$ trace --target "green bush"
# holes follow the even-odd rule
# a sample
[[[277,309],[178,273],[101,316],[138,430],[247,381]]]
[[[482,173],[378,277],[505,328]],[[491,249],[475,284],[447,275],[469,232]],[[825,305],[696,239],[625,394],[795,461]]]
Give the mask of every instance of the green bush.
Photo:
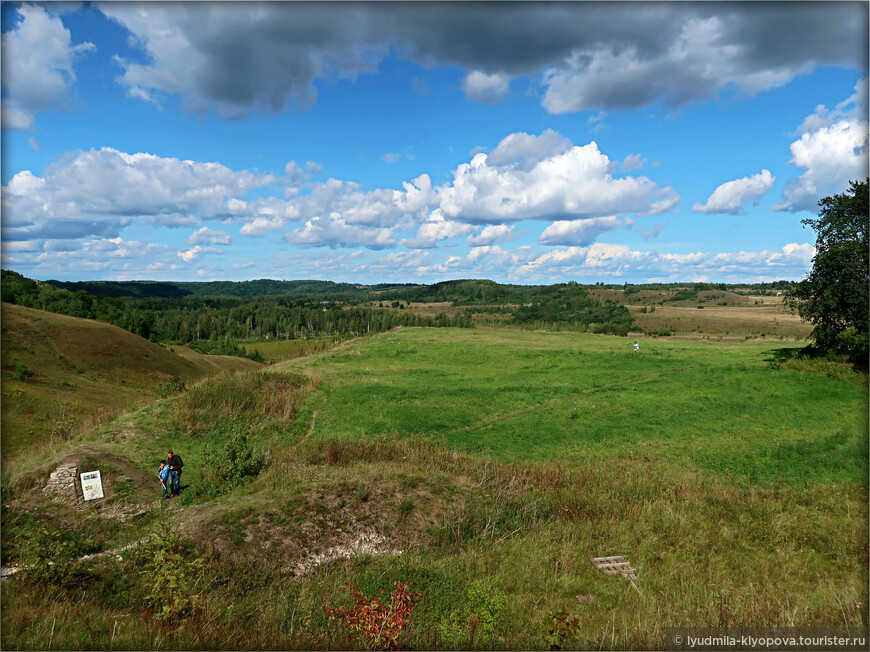
[[[468,586],[458,604],[442,622],[438,624],[438,634],[440,639],[452,646],[496,646],[502,642],[502,634],[507,618],[507,595],[492,581],[478,580]]]
[[[63,585],[73,575],[75,559],[81,552],[73,539],[58,530],[50,529],[46,523],[42,522],[37,524],[29,534],[23,545],[21,557],[23,564],[26,568],[26,578],[32,582],[46,584]]]
[[[15,370],[15,377],[19,380],[26,381],[34,375],[34,372],[26,365],[22,363],[17,363]]]
[[[179,500],[180,504],[187,506],[193,504],[196,500],[197,495],[196,493],[196,489],[192,487],[187,487],[184,492],[179,494]]]
[[[158,398],[165,398],[169,396],[181,393],[186,387],[185,382],[175,375],[173,377],[159,384],[156,391]]]
[[[548,631],[547,640],[550,650],[561,650],[567,640],[577,637],[580,631],[580,621],[578,617],[565,610],[551,613],[546,615],[546,622],[548,626]]]
[[[189,554],[185,543],[172,526],[169,513],[164,513],[150,534],[140,553],[140,572],[143,580],[141,602],[147,616],[160,627],[170,642],[174,640],[178,630],[195,615],[197,608],[197,599],[194,588],[201,571],[202,559]]]
[[[205,481],[202,492],[212,496],[220,495],[246,483],[258,476],[265,463],[264,456],[254,451],[247,439],[247,427],[244,421],[236,417],[231,417],[222,421],[210,435],[210,441],[206,446],[203,457]]]

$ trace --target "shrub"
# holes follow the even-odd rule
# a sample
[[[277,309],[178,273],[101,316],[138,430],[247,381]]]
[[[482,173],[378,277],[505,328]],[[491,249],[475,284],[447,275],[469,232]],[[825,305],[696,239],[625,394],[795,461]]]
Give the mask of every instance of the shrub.
[[[15,370],[15,376],[18,380],[25,381],[25,382],[35,374],[27,365],[22,363],[17,363]]]
[[[439,637],[451,646],[465,645],[475,648],[475,639],[480,636],[480,645],[498,645],[501,641],[500,633],[506,624],[506,614],[507,597],[505,593],[498,589],[494,582],[481,580],[473,583],[467,588],[462,600],[438,626]]]
[[[212,441],[206,446],[203,457],[206,480],[203,490],[206,494],[214,496],[219,495],[244,484],[258,476],[264,465],[264,455],[255,452],[248,442],[245,424],[238,418],[232,417],[221,422],[211,435]],[[216,443],[227,438],[222,448]]]
[[[140,572],[143,576],[144,593],[142,602],[147,615],[160,626],[170,642],[174,640],[177,630],[196,613],[196,597],[193,590],[203,562],[199,557],[187,558],[184,542],[173,528],[168,513],[164,513],[161,519],[150,533],[142,554]]]
[[[368,597],[353,584],[347,584],[346,588],[354,599],[354,605],[345,609],[326,607],[326,614],[330,621],[338,620],[345,628],[360,636],[366,647],[373,650],[378,649],[397,650],[400,636],[410,627],[411,614],[422,594],[409,592],[407,585],[396,582],[387,605],[383,600],[383,588],[376,596]]]
[[[179,503],[186,506],[191,505],[195,502],[196,498],[196,489],[193,487],[187,487],[183,493],[179,494]]]
[[[547,642],[550,650],[561,650],[566,641],[572,638],[576,638],[580,630],[580,622],[577,616],[564,610],[559,612],[549,613],[546,618],[548,626]]]
[[[173,377],[159,384],[156,391],[158,398],[165,398],[169,396],[181,393],[185,388],[185,382],[177,376],[173,376]]]
[[[24,543],[21,558],[26,569],[26,576],[31,582],[61,585],[68,581],[73,573],[74,563],[79,551],[71,538],[56,530],[50,529],[46,523],[40,522],[34,528]]]

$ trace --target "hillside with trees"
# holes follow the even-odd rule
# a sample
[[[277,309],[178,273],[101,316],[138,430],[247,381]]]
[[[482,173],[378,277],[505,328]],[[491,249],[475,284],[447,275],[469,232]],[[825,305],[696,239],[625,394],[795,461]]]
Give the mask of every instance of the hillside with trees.
[[[242,355],[236,340],[291,339],[338,336],[350,337],[386,331],[401,326],[474,327],[471,309],[450,315],[444,311],[428,317],[405,310],[403,302],[447,302],[461,307],[499,306],[510,316],[506,323],[523,328],[564,328],[581,331],[626,334],[634,321],[626,308],[614,302],[594,299],[583,286],[573,282],[548,286],[501,285],[490,280],[465,280],[441,282],[430,286],[392,285],[361,286],[323,281],[269,281],[196,283],[104,282],[70,283],[35,281],[7,269],[2,272],[2,301],[72,316],[106,321],[152,341],[191,344],[201,352]]]

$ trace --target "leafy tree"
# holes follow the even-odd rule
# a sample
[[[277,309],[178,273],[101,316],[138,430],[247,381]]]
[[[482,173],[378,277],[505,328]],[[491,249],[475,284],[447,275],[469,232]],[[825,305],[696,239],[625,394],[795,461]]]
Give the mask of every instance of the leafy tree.
[[[868,352],[868,282],[870,278],[868,258],[868,181],[852,181],[848,192],[823,198],[819,203],[820,211],[818,218],[806,218],[803,223],[817,231],[816,254],[813,260],[813,268],[808,277],[796,285],[787,297],[787,301],[803,319],[814,324],[812,335],[817,351],[824,353],[848,354],[857,362],[866,367]]]

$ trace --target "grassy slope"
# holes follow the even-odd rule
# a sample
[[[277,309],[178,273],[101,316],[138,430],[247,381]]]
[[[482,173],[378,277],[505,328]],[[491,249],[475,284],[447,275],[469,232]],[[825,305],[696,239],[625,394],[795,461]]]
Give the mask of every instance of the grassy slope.
[[[632,340],[579,334],[422,329],[400,331],[350,345],[330,354],[282,363],[275,368],[317,374],[323,387],[312,398],[308,412],[318,411],[315,433],[322,437],[354,437],[387,434],[418,435],[471,451],[487,450],[495,458],[507,461],[557,460],[570,465],[597,459],[604,463],[637,457],[653,465],[677,468],[699,468],[743,482],[860,482],[866,475],[866,387],[813,374],[770,369],[766,363],[776,352],[769,343],[732,344],[661,339],[643,340],[640,354],[632,354]]]
[[[631,339],[569,334],[405,328],[271,367],[269,371],[300,371],[319,381],[290,395],[300,409],[283,411],[254,375],[202,380],[194,392],[155,403],[130,415],[127,438],[110,443],[106,428],[95,431],[107,449],[130,456],[137,468],[149,469],[168,444],[181,451],[195,492],[208,425],[238,414],[253,421],[257,444],[270,448],[270,465],[255,483],[215,500],[172,505],[174,518],[204,558],[196,616],[181,629],[175,647],[215,649],[319,649],[350,645],[322,619],[324,605],[346,604],[345,582],[354,582],[371,595],[399,580],[423,592],[407,647],[546,649],[547,613],[566,609],[581,618],[569,647],[660,650],[667,626],[867,625],[866,386],[817,374],[769,368],[774,344],[645,339],[637,356]],[[12,647],[43,647],[51,635],[57,648],[166,646],[165,635],[126,613],[137,614],[137,562],[133,558],[99,568],[67,588],[32,590],[20,583],[4,583],[3,636]],[[364,556],[324,563],[299,579],[298,563],[373,531],[405,554]],[[588,558],[623,553],[639,571],[639,594],[626,581],[598,574]],[[490,638],[469,629],[468,616],[496,624]],[[4,515],[4,524],[32,517],[24,510]],[[114,535],[118,543],[130,540],[133,522]],[[71,527],[91,533],[84,524],[69,516]],[[192,417],[206,430],[185,430]],[[262,420],[266,412],[281,414],[276,423]]]
[[[178,354],[107,323],[65,316],[9,304],[2,304],[2,382],[3,386],[2,449],[4,460],[26,450],[31,452],[50,437],[51,433],[68,435],[84,422],[100,423],[110,414],[153,400],[156,385],[174,375],[189,380],[224,369],[257,368],[261,365],[251,361],[223,356],[207,356],[181,349]],[[25,364],[35,375],[26,381],[16,379],[15,370],[17,364]]]

